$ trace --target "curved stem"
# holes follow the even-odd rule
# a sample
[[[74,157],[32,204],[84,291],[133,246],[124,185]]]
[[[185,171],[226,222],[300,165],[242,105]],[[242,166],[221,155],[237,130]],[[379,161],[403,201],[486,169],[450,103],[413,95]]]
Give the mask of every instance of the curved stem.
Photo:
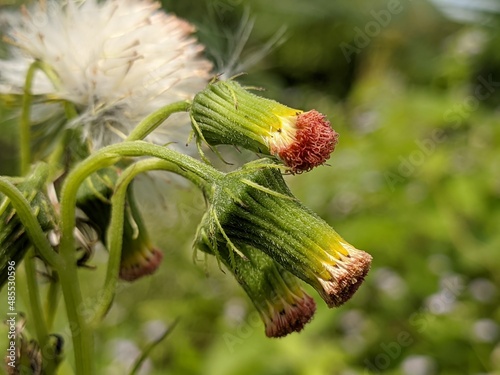
[[[159,344],[171,333],[178,323],[179,319],[177,318],[165,331],[162,335],[147,345],[135,362],[134,365],[130,371],[129,375],[133,375],[137,374],[140,369],[142,364],[147,358],[150,352]]]
[[[52,267],[59,268],[61,264],[61,260],[58,254],[54,252],[45,235],[37,219],[31,210],[31,206],[22,194],[10,181],[3,177],[0,177],[0,192],[8,197],[16,211],[23,226],[33,245],[39,252],[46,262]]]
[[[82,318],[77,309],[81,304],[81,296],[76,273],[76,263],[55,253],[45,237],[43,232],[36,218],[31,211],[29,204],[20,192],[16,189],[14,185],[4,178],[0,176],[0,191],[10,199],[29,237],[33,244],[44,258],[47,263],[58,271],[61,278],[63,291],[67,308],[69,324],[72,330],[72,334],[74,346],[76,362],[76,373],[83,375],[93,375],[91,368],[92,361],[91,344],[91,336],[85,329]],[[28,267],[27,278],[31,277],[31,271]],[[30,301],[33,298],[30,292]],[[70,243],[72,239],[72,232],[71,236]]]
[[[31,162],[31,147],[30,120],[32,96],[31,90],[35,74],[37,70],[42,70],[56,88],[59,86],[59,80],[56,73],[54,71],[49,65],[36,59],[30,66],[26,74],[22,104],[22,108],[20,120],[20,134],[19,139],[20,163],[21,175],[26,174],[29,170]]]
[[[102,168],[112,165],[122,158],[128,157],[152,156],[172,163],[178,166],[176,173],[190,180],[203,190],[207,190],[212,182],[220,177],[223,173],[191,157],[171,150],[167,148],[140,141],[134,142],[126,142],[108,146],[94,153],[74,168],[66,179],[61,192],[61,225],[62,229],[61,250],[61,255],[65,256],[65,253],[70,253],[70,257],[74,257],[72,235],[71,235],[75,222],[75,215],[74,208],[76,205],[76,195],[79,187],[84,180],[92,173]]]
[[[74,129],[64,129],[62,135],[60,139],[57,143],[54,149],[50,154],[47,159],[50,167],[50,181],[53,181],[60,173],[60,167],[62,163],[62,159],[64,154],[68,148],[69,142],[71,138],[75,136]],[[64,101],[64,109],[67,121],[74,119],[78,114],[74,105],[68,101]]]
[[[94,317],[91,325],[95,326],[103,319],[110,307],[114,297],[119,274],[123,241],[124,220],[125,202],[129,185],[138,174],[153,170],[165,170],[173,172],[179,172],[179,167],[169,162],[156,159],[148,159],[139,161],[125,169],[120,176],[116,184],[116,188],[111,200],[112,213],[107,233],[107,239],[109,255],[107,271],[104,286],[96,307]]]
[[[54,252],[51,246],[48,242],[36,217],[33,213],[29,203],[22,194],[11,182],[0,176],[0,191],[9,199],[17,214],[31,242],[49,265],[56,268],[61,265],[61,260],[56,252]],[[50,369],[55,367],[53,362],[54,358],[44,356],[44,351],[49,342],[48,330],[41,303],[38,285],[36,278],[35,255],[33,249],[30,249],[24,258],[24,263],[31,316],[35,326],[35,330],[38,342],[42,349],[43,365],[47,374],[51,374]]]
[[[32,96],[31,89],[36,71],[40,69],[44,70],[50,79],[54,78],[47,66],[39,61],[34,61],[28,69],[25,80],[24,91],[20,121],[20,133],[19,142],[21,175],[25,175],[29,171],[31,162],[31,136],[30,131],[31,123],[30,119]],[[39,344],[42,349],[42,353],[48,342],[48,330],[42,308],[38,285],[36,278],[36,269],[34,257],[34,251],[31,249],[25,257],[24,264],[26,272],[31,313],[35,326],[36,333]],[[51,247],[47,242],[39,225],[37,219],[32,215],[29,203],[26,203],[28,207],[24,206],[22,200],[18,199],[18,205],[21,205],[20,210],[13,201],[17,198],[14,195],[12,203],[18,211],[21,221],[34,245],[36,246],[50,265],[54,266],[57,261]],[[19,211],[29,208],[29,216],[27,210],[23,213]],[[31,221],[31,223],[25,223],[25,221]],[[22,215],[26,216],[24,221]]]
[[[37,60],[39,61],[36,61],[37,65],[37,69],[40,69],[46,76],[50,81],[54,87],[55,89],[59,89],[61,85],[61,82],[59,77],[56,72],[50,65],[45,62],[41,60]]]
[[[151,144],[139,141],[127,142],[108,146],[96,152],[83,161],[73,169],[66,179],[61,192],[61,227],[62,231],[61,246],[61,256],[65,259],[66,263],[75,263],[74,260],[75,253],[72,233],[75,223],[75,215],[76,197],[79,187],[88,176],[99,169],[112,165],[124,157],[153,156],[172,163],[178,166],[176,173],[190,180],[205,192],[209,187],[211,182],[221,177],[222,173],[211,167],[188,156],[168,149],[164,147]]]
[[[76,197],[79,187],[88,176],[99,169],[109,166],[124,157],[154,156],[177,165],[179,174],[191,180],[203,190],[206,191],[213,180],[218,178],[222,173],[188,156],[163,147],[139,141],[122,143],[108,146],[94,153],[75,167],[66,178],[61,191],[61,235],[60,252],[64,265],[60,271],[60,277],[68,318],[75,331],[72,336],[74,348],[77,374],[82,375],[92,375],[92,338],[88,323],[79,312],[79,308],[83,307],[75,256],[75,245],[73,239],[73,229],[75,225],[75,217]]]
[[[179,102],[173,103],[159,109],[148,116],[137,125],[127,138],[126,141],[131,141],[142,140],[159,126],[172,114],[176,112],[183,112],[188,110],[192,102],[186,101],[181,101]]]

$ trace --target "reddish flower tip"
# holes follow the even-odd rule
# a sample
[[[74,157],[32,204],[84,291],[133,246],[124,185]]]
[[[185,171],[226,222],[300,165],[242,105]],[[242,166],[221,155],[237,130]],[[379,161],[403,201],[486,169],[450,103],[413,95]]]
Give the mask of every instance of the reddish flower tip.
[[[319,291],[322,297],[330,308],[340,306],[352,297],[364,280],[370,268],[372,257],[365,252],[354,248],[350,245],[344,244],[349,250],[349,255],[345,256],[341,255],[335,266],[326,266],[331,275],[331,280],[319,280],[324,290]]]
[[[283,308],[278,311],[274,311],[269,321],[266,322],[266,336],[276,338],[283,337],[293,332],[300,332],[303,328],[312,318],[316,310],[316,305],[314,299],[304,292],[302,298],[296,298],[292,304],[286,303]]]
[[[161,263],[163,256],[162,252],[156,248],[152,248],[140,253],[135,253],[127,259],[122,259],[119,276],[122,279],[128,281],[133,281],[143,276],[150,275],[154,273]]]
[[[331,153],[333,152],[338,141],[338,134],[331,128],[329,120],[328,122],[324,115],[315,110],[305,112],[297,115],[295,141],[283,148],[276,150],[278,155],[286,165],[291,168],[292,173],[299,173],[308,171],[315,167],[320,165],[329,159]]]

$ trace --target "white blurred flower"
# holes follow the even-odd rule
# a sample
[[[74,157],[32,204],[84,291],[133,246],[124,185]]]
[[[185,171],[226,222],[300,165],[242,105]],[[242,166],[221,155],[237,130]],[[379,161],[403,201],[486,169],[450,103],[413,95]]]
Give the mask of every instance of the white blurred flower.
[[[477,341],[482,342],[494,342],[498,339],[500,331],[500,326],[494,321],[490,319],[479,319],[473,324],[472,328],[472,332],[473,336]]]
[[[27,70],[32,62],[37,59],[49,65],[58,76],[59,84],[54,86],[44,74],[37,72],[33,84],[32,93],[47,101],[69,101],[76,106],[78,116],[70,125],[83,127],[83,135],[90,140],[95,148],[119,141],[130,132],[139,121],[152,112],[170,103],[190,98],[206,85],[213,65],[200,55],[204,48],[191,36],[195,29],[191,24],[161,10],[159,3],[148,0],[110,0],[106,1],[88,0],[84,1],[69,0],[65,1],[40,1],[28,9],[24,9],[19,13],[2,14],[0,21],[6,24],[6,35],[12,46],[9,59],[0,61],[0,94],[22,94]],[[158,144],[174,141],[186,141],[190,127],[176,115],[147,139]],[[62,114],[61,106],[44,107],[56,109]],[[35,109],[34,117],[40,112]]]
[[[419,355],[411,355],[405,358],[401,364],[402,371],[404,375],[431,375],[436,374],[436,368],[437,370],[436,362],[433,358],[429,356]]]

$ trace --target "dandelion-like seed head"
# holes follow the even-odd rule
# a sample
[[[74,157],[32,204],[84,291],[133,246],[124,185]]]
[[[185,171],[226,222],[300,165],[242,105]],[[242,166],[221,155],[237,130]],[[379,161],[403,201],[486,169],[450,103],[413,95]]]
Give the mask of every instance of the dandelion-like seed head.
[[[195,30],[191,24],[161,10],[158,2],[147,0],[114,0],[106,1],[88,0],[84,1],[70,0],[65,2],[51,1],[41,1],[17,14],[9,14],[7,37],[12,45],[10,59],[0,61],[0,92],[22,94],[27,70],[33,61],[40,60],[49,66],[57,77],[55,82],[39,72],[35,76],[32,88],[33,95],[40,95],[47,101],[68,101],[76,106],[79,116],[72,121],[73,126],[83,126],[84,137],[91,140],[95,148],[122,140],[140,120],[152,112],[169,103],[190,98],[206,85],[212,65],[200,55],[203,48],[192,35]],[[186,136],[178,125],[165,134],[156,131],[148,140],[161,144],[177,139],[175,135],[182,135],[182,142]]]

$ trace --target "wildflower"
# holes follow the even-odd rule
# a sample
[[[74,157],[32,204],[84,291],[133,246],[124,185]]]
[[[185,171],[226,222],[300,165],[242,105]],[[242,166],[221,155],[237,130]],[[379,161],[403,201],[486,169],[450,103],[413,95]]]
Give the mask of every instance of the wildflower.
[[[329,123],[324,116],[315,110],[305,112],[285,106],[272,100],[266,99],[250,93],[234,81],[220,81],[211,84],[204,90],[196,95],[190,111],[194,129],[199,141],[204,140],[210,145],[231,144],[243,147],[256,152],[277,157],[295,173],[307,171],[324,163],[334,150],[338,140],[338,134],[331,128]]]
[[[370,267],[371,256],[349,244],[341,237],[324,221],[294,198],[286,185],[280,172],[275,168],[265,167],[270,164],[270,160],[246,164],[239,170],[225,175],[206,196],[210,206],[202,221],[198,230],[196,244],[198,248],[209,247],[216,255],[220,243],[226,244],[233,253],[234,260],[242,248],[250,246],[264,252],[290,272],[313,286],[330,307],[339,306],[351,298],[363,281]]]
[[[53,0],[39,2],[17,14],[9,14],[5,19],[9,27],[6,34],[12,46],[9,59],[0,61],[0,95],[22,95],[28,68],[36,60],[48,65],[53,73],[52,80],[39,72],[35,75],[31,91],[38,103],[46,104],[34,108],[34,122],[63,116],[62,106],[53,105],[58,102],[71,102],[75,107],[78,115],[67,125],[82,128],[84,137],[96,148],[122,140],[140,120],[156,110],[172,102],[188,99],[205,86],[211,69],[211,64],[200,55],[204,48],[191,36],[195,29],[191,24],[161,10],[160,3],[149,0],[112,0],[108,1],[88,0],[84,1],[70,0],[63,2]],[[148,138],[152,142],[161,144],[187,136],[179,125],[179,118],[175,118]],[[45,132],[55,134],[59,127],[48,127],[52,121],[47,121]]]
[[[247,246],[242,248],[244,252],[244,256],[231,257],[230,251],[227,246],[222,246],[217,249],[217,253],[222,261],[231,272],[250,298],[265,325],[265,332],[267,337],[282,337],[294,332],[300,332],[303,328],[312,318],[316,309],[316,305],[312,297],[307,294],[301,287],[298,279],[261,251]],[[209,247],[203,246],[203,250],[213,254]]]
[[[124,219],[123,238],[119,277],[127,281],[133,281],[143,276],[153,274],[162,262],[163,253],[152,244],[140,213],[136,206],[134,195],[130,185],[127,197],[127,211]],[[87,178],[78,191],[77,206],[86,216],[90,224],[96,231],[101,242],[106,246],[106,233],[110,223],[112,206],[110,199],[114,191],[114,186],[120,172],[119,167],[110,167],[101,170]]]
[[[123,243],[120,266],[119,277],[124,280],[129,281],[133,281],[144,276],[153,274],[160,265],[163,258],[163,253],[157,248],[153,246],[149,238],[147,230],[142,221],[142,218],[135,205],[135,201],[131,194],[128,194],[128,200],[130,211],[125,220],[124,224]],[[135,227],[131,226],[135,223]]]

